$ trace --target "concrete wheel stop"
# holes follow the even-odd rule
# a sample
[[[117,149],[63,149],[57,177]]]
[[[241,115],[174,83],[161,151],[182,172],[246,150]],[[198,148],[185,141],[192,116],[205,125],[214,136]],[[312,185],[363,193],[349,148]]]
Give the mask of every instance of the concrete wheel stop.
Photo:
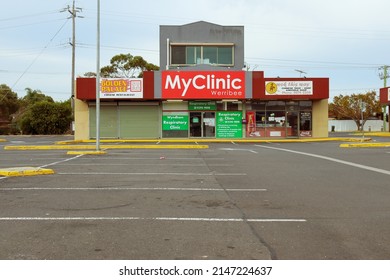
[[[52,169],[48,169],[36,167],[16,167],[12,168],[1,168],[0,171],[0,176],[4,176],[8,177],[15,176],[26,176],[45,175],[54,174],[54,172]]]

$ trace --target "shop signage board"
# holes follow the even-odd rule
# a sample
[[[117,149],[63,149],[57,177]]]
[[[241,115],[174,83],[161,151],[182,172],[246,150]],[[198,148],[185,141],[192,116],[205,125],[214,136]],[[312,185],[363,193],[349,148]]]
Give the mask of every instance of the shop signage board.
[[[192,99],[245,99],[245,71],[162,71],[162,99],[181,99],[185,100]]]
[[[189,101],[188,104],[188,110],[193,111],[201,111],[210,110],[215,111],[216,109],[216,102],[214,101]]]
[[[390,88],[388,88],[388,101],[390,101]]]
[[[242,112],[230,112],[224,111],[222,112],[217,112],[216,115],[216,138],[242,138],[243,131],[242,128]]]
[[[265,95],[313,95],[313,81],[266,81],[265,84],[265,88],[266,90]]]
[[[162,117],[162,130],[188,130],[188,124],[189,122],[188,113],[164,113]]]
[[[101,79],[100,84],[100,98],[113,99],[133,98],[135,99],[139,98],[143,98],[143,78],[109,78],[107,79]]]

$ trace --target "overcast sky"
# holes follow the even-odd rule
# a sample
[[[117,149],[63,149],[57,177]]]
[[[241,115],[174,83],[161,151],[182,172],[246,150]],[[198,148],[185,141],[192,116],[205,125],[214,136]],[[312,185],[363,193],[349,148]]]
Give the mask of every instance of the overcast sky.
[[[265,71],[265,77],[298,77],[302,75],[309,77],[330,77],[330,97],[341,94],[364,93],[370,90],[376,90],[379,96],[379,88],[383,87],[383,81],[377,75],[382,72],[379,67],[390,64],[390,0],[357,1],[353,0],[200,0],[193,1],[181,0],[144,0],[140,1],[118,0],[101,0],[101,66],[106,66],[114,55],[124,53],[141,56],[149,62],[159,65],[159,25],[180,25],[202,20],[221,25],[243,25],[245,32],[245,60],[250,69]],[[0,84],[6,84],[21,97],[25,95],[25,88],[39,90],[59,101],[67,100],[71,95],[71,47],[69,43],[72,33],[72,24],[67,11],[59,12],[72,5],[72,0],[13,0],[2,1],[0,21]],[[76,0],[76,6],[82,8],[76,23],[76,76],[96,71],[96,30],[97,0]]]

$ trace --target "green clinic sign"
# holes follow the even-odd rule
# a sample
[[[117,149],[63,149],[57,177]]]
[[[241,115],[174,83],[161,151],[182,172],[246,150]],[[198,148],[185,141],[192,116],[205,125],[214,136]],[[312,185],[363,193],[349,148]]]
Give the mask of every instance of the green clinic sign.
[[[242,112],[217,112],[216,117],[216,137],[219,138],[242,138],[242,132],[243,134],[242,125]]]
[[[165,113],[162,117],[162,129],[165,130],[188,130],[188,125],[189,121],[188,114],[179,114],[175,113],[169,114]]]
[[[188,110],[193,111],[214,110],[213,111],[217,110],[216,109],[216,102],[214,101],[189,101],[188,104]]]

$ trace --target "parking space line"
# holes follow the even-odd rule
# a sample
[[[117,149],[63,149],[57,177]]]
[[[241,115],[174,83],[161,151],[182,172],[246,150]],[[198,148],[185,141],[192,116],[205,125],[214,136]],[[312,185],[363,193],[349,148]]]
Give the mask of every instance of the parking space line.
[[[250,152],[256,154],[258,154],[258,152],[250,149],[246,149],[232,148],[219,148],[219,150],[226,151],[241,151]]]
[[[110,172],[112,173],[106,172],[58,172],[57,175],[137,175],[148,176],[155,175],[160,176],[164,175],[173,176],[244,176],[248,175],[245,173],[218,173],[214,172],[208,173],[152,173],[154,172],[149,173],[133,172],[134,173],[118,172]]]
[[[95,187],[83,187],[79,188],[77,187],[71,188],[73,187],[54,188],[34,187],[29,188],[1,188],[0,191],[47,191],[45,190],[56,191],[68,190],[75,191],[134,191],[142,190],[151,191],[214,191],[219,192],[217,191],[240,192],[264,192],[268,189],[236,189],[238,188],[232,189],[208,188],[162,188],[154,187],[156,188],[140,187],[101,187],[103,188]]]
[[[307,219],[294,219],[280,218],[282,219],[274,218],[252,218],[248,219],[240,218],[220,218],[184,217],[0,217],[0,221],[178,221],[201,222],[299,222],[297,223],[307,222]]]
[[[77,155],[71,158],[69,158],[59,161],[44,165],[43,165],[38,168],[44,168],[50,166],[56,165],[61,163],[73,160],[82,156],[84,155],[81,154],[79,155]]]
[[[225,158],[202,158],[198,157],[194,158],[186,158],[170,157],[166,155],[164,160],[192,160],[190,161],[197,160],[203,160],[201,161],[208,160],[225,160]],[[160,158],[160,156],[156,157],[147,157],[143,158],[129,157],[117,157],[116,160],[159,160]],[[112,161],[112,158],[105,158],[89,157],[84,158],[87,160],[92,160],[96,159],[103,160],[108,160]],[[112,155],[112,153],[109,154]]]
[[[346,165],[363,169],[370,171],[381,173],[386,175],[390,175],[390,171],[386,170],[359,164],[338,159],[325,156],[309,153],[297,151],[287,149],[271,147],[260,145],[255,145],[255,146],[263,148],[277,150],[285,152],[293,153],[311,157],[318,158],[338,163]]]
[[[165,163],[107,163],[103,164],[97,163],[88,163],[88,166],[129,166],[133,165],[140,166],[176,166],[197,167],[203,167],[207,166],[218,167],[231,167],[235,165],[231,164],[210,164],[206,165],[201,163],[197,164],[179,163],[169,163],[163,162]],[[87,164],[83,163],[64,163],[66,164],[61,164],[61,166],[84,166]]]

